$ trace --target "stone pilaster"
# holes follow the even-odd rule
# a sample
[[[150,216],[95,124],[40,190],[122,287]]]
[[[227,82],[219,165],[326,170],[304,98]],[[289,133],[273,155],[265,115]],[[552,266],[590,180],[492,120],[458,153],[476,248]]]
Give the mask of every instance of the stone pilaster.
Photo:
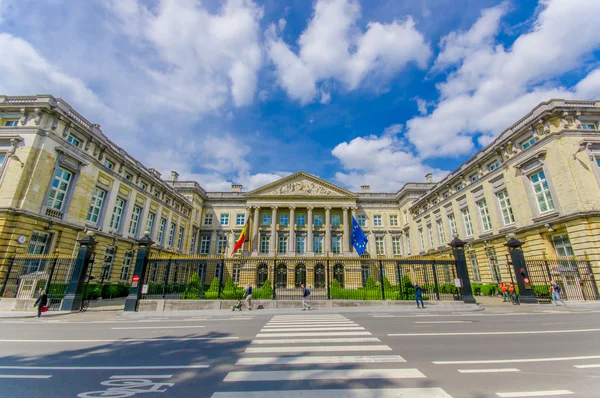
[[[313,212],[312,214],[313,207],[307,207],[307,236],[306,253],[309,254],[314,254],[313,232]]]
[[[295,254],[296,246],[295,223],[295,207],[290,207],[289,210],[289,225],[288,248],[288,253],[289,255],[293,255]]]

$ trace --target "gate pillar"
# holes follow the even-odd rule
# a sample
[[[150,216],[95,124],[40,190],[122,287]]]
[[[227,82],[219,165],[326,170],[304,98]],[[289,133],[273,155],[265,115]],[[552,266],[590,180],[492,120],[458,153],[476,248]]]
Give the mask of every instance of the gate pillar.
[[[83,297],[82,292],[87,274],[88,267],[90,263],[92,255],[95,249],[96,243],[93,237],[93,232],[90,231],[85,237],[77,241],[80,245],[73,270],[73,272],[65,295],[62,301],[60,309],[62,311],[79,311]]]
[[[472,294],[472,291],[469,277],[464,247],[467,243],[459,239],[458,235],[454,235],[454,239],[448,244],[452,249],[456,264],[458,276],[461,282],[461,292],[463,299],[464,303],[476,303],[476,301]]]
[[[524,278],[529,278],[527,268],[522,249],[523,243],[516,239],[513,234],[508,235],[509,239],[505,245],[508,249],[513,267],[515,277],[519,290],[519,300],[523,303],[527,303],[538,304],[537,300],[532,290],[526,288]]]
[[[154,243],[149,236],[149,232],[146,232],[142,238],[138,242],[138,250],[129,294],[126,298],[124,307],[124,311],[137,311],[137,303],[141,295],[141,291],[140,287],[144,284],[147,265],[150,252],[150,248]]]

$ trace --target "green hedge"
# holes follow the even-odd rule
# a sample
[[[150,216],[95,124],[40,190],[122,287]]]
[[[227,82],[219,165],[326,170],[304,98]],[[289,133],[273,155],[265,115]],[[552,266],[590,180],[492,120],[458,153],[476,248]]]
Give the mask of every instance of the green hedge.
[[[203,292],[202,284],[200,278],[198,274],[194,273],[191,277],[184,291],[182,298],[184,300],[197,300],[202,298],[202,290]]]

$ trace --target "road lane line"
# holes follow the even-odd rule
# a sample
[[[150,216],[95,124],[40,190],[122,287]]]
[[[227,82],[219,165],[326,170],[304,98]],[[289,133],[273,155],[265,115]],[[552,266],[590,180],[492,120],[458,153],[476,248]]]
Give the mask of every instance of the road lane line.
[[[209,365],[201,364],[194,365],[175,365],[153,366],[0,366],[0,369],[15,370],[149,370],[172,369],[196,369],[209,368]],[[156,375],[151,377],[157,377]]]
[[[298,332],[276,333],[260,333],[256,335],[256,338],[261,338],[284,337],[321,337],[328,336],[332,337],[345,336],[362,336],[373,335],[367,331],[357,331],[355,332]]]
[[[381,398],[453,398],[441,388],[389,388],[387,389],[337,389],[315,390],[291,390],[269,391],[220,392],[213,393],[212,398],[279,398],[283,397],[290,398],[304,398],[308,397],[315,398],[329,398],[333,397],[356,398],[376,397]]]
[[[570,395],[575,394],[571,391],[567,390],[549,390],[545,391],[538,391],[518,392],[514,392],[496,393],[499,397],[506,398],[531,397],[542,397],[564,395]]]
[[[534,362],[543,362],[564,361],[579,360],[596,359],[600,359],[600,354],[595,356],[588,356],[566,357],[537,358],[510,359],[488,360],[478,360],[450,361],[432,361],[433,364],[444,365],[467,364],[498,364],[511,363]]]
[[[516,368],[499,368],[495,369],[459,369],[458,372],[467,374],[472,373],[494,373],[515,372],[520,372],[520,370]]]
[[[469,324],[473,322],[471,321],[416,321],[413,323],[418,324]]]
[[[587,365],[574,365],[575,368],[585,369],[588,368],[600,368],[600,364],[589,364]]]
[[[369,363],[406,363],[405,359],[398,355],[366,355],[364,356],[305,356],[283,357],[268,357],[246,358],[242,358],[237,361],[235,365],[297,365],[320,364],[346,364]]]
[[[260,332],[283,332],[291,330],[298,331],[336,331],[359,330],[365,330],[365,328],[358,326],[349,326],[347,327],[322,327],[292,328],[293,329],[285,328],[279,328],[267,329],[263,328]]]
[[[324,369],[280,371],[236,371],[228,373],[223,382],[268,381],[312,380],[378,379],[396,379],[419,378],[427,377],[417,369],[408,369],[354,369],[332,370]]]
[[[245,353],[249,354],[256,353],[287,353],[310,352],[341,352],[364,351],[392,351],[392,348],[386,345],[372,345],[368,346],[362,345],[360,346],[311,346],[301,347],[295,346],[273,347],[252,347],[246,348]]]
[[[553,330],[531,331],[509,331],[487,332],[460,332],[438,333],[415,333],[397,334],[399,333],[388,334],[388,336],[393,337],[403,337],[436,336],[466,336],[489,335],[508,335],[531,334],[547,334],[570,333],[599,332],[600,329],[595,328],[593,329],[584,329],[562,330]]]
[[[372,337],[367,337],[363,338],[318,338],[296,339],[289,339],[257,340],[253,340],[250,344],[300,344],[341,343],[355,343],[376,342],[380,342],[380,339]]]
[[[193,328],[203,328],[207,326],[203,325],[181,325],[179,326],[155,326],[133,327],[114,327],[110,329],[113,330],[131,330],[152,329],[172,329]]]
[[[52,377],[52,375],[22,375],[4,374],[0,374],[0,379],[47,379]]]
[[[184,337],[180,338],[137,338],[115,339],[100,339],[90,340],[86,339],[78,340],[39,340],[23,339],[19,340],[13,339],[4,339],[0,340],[0,343],[93,343],[102,342],[100,343],[109,342],[144,342],[167,341],[200,341],[223,340],[238,340],[240,337],[203,337],[191,338]]]

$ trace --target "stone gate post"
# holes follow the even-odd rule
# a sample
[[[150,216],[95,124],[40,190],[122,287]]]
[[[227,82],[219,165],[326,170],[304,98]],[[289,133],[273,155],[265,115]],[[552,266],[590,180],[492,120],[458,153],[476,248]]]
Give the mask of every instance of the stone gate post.
[[[80,245],[76,259],[75,264],[69,285],[68,285],[66,294],[63,299],[61,305],[61,311],[79,311],[83,297],[82,292],[85,281],[88,272],[88,268],[93,253],[95,249],[96,243],[93,237],[93,232],[89,231],[85,237],[77,241]]]
[[[529,278],[527,268],[522,249],[523,243],[517,240],[511,233],[508,237],[509,239],[505,245],[508,249],[513,267],[515,279],[516,279],[519,290],[519,300],[523,303],[528,303],[537,304],[537,300],[531,288],[526,289],[524,278]]]
[[[458,276],[461,281],[461,292],[463,299],[464,303],[476,303],[476,301],[472,294],[472,291],[469,277],[468,270],[464,248],[467,243],[459,239],[458,235],[454,235],[454,239],[448,244],[452,249],[456,264]]]
[[[149,236],[149,232],[146,232],[142,238],[138,242],[138,250],[129,294],[126,298],[124,307],[124,311],[137,311],[137,303],[141,294],[141,288],[145,280],[146,270],[151,247],[154,243]]]

